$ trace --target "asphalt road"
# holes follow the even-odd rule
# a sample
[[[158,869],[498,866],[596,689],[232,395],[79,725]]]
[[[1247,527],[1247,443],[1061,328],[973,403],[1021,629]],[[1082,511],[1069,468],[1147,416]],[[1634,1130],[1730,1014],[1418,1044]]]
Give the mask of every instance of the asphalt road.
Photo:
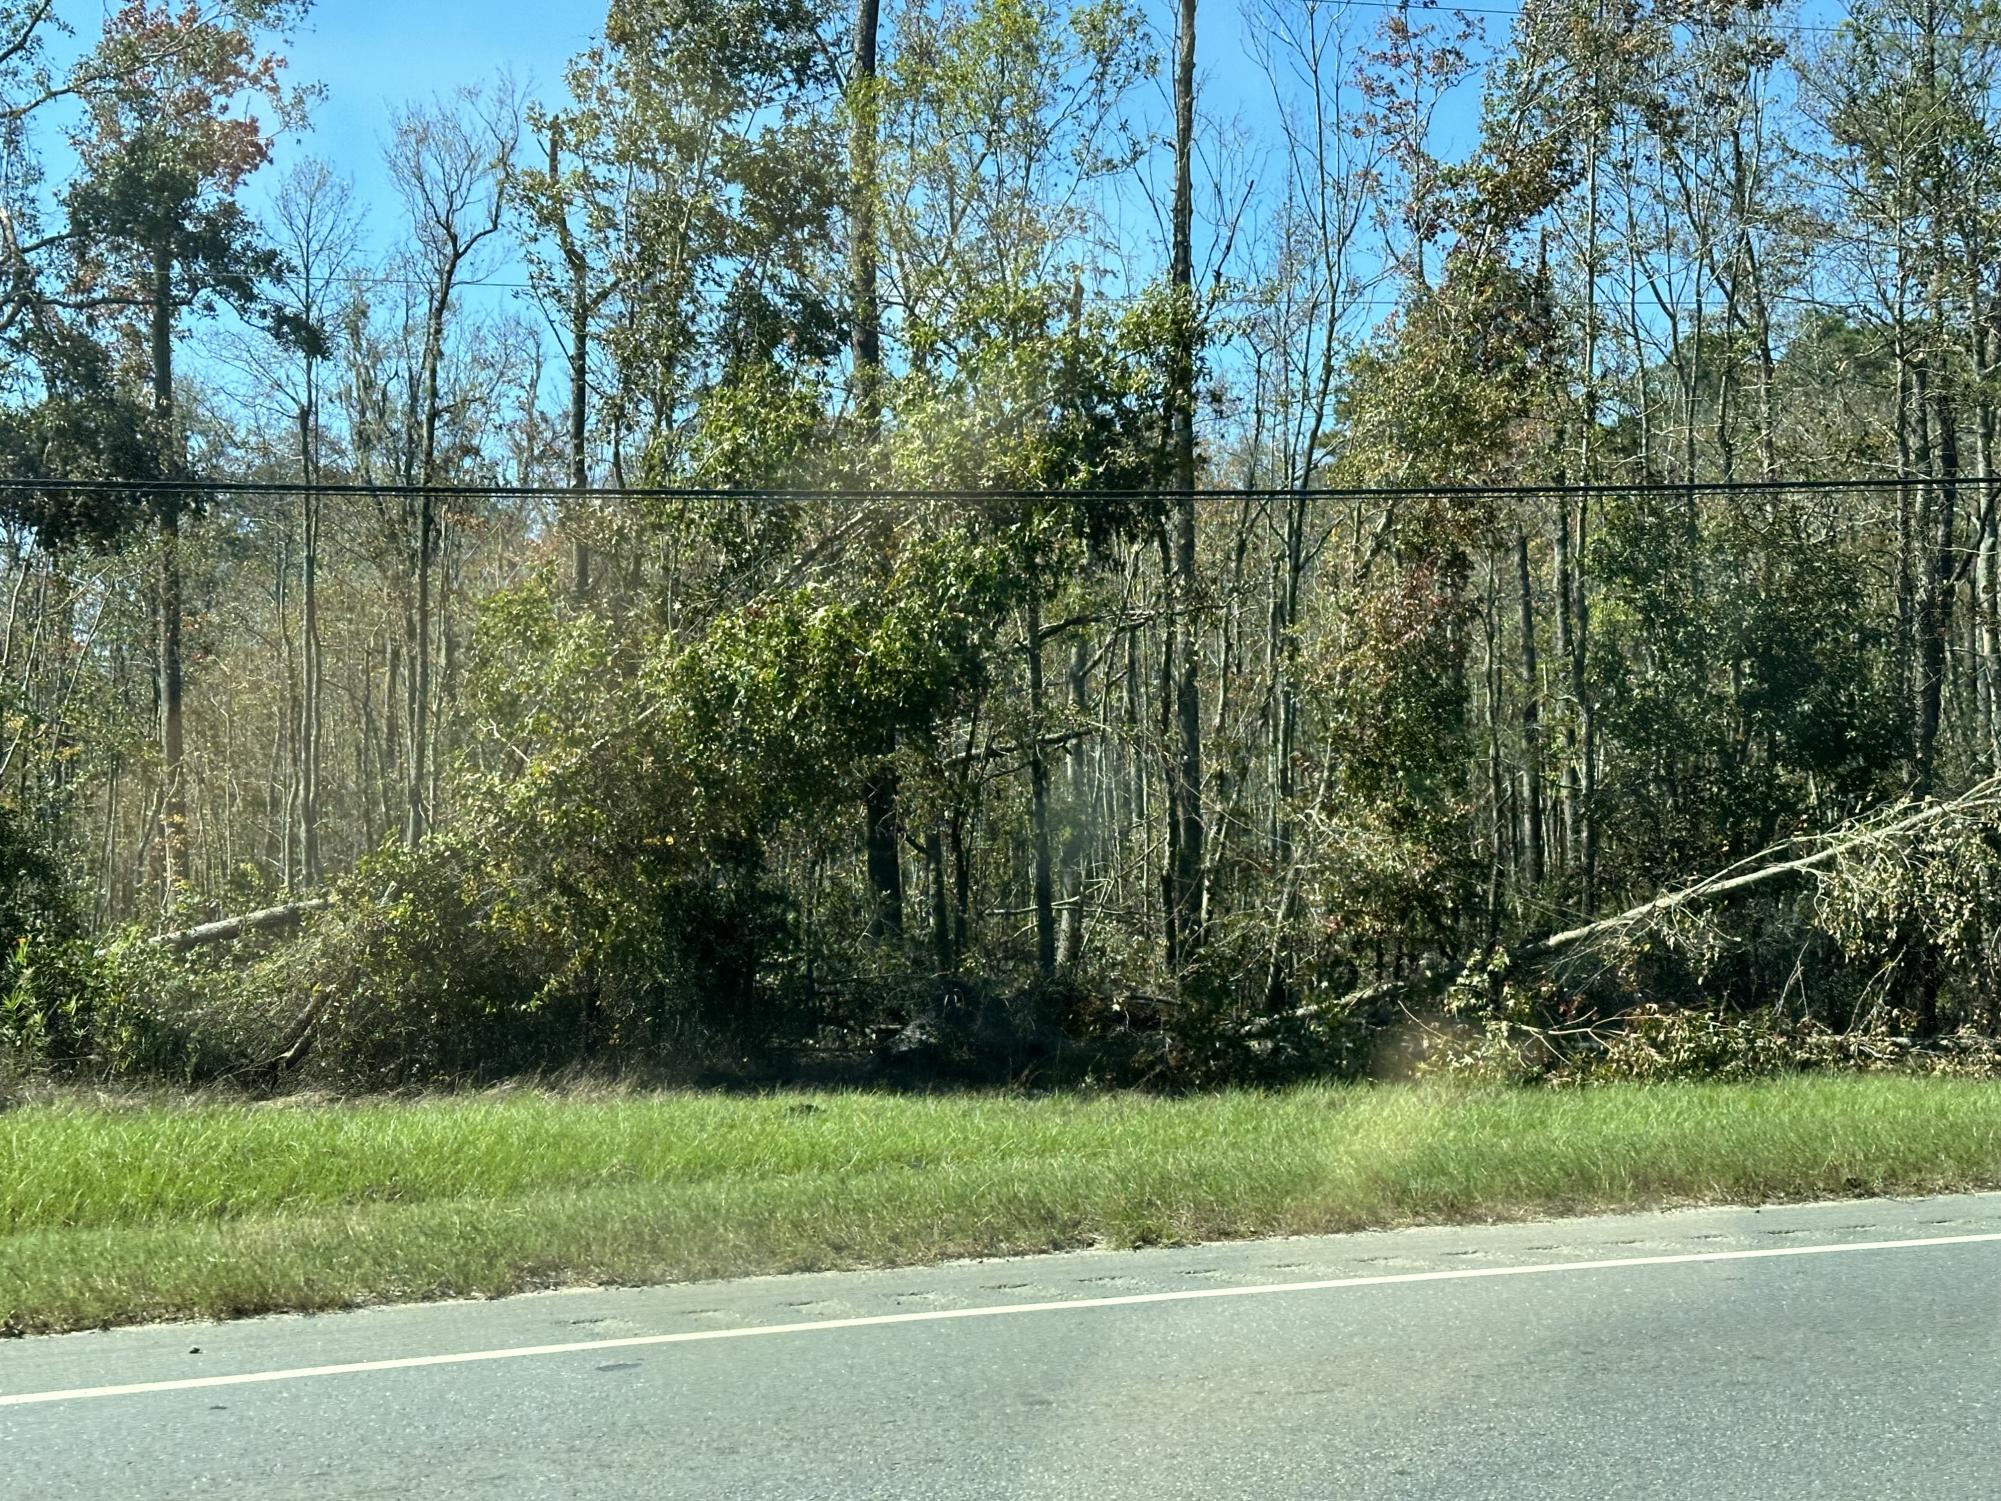
[[[2001,1195],[1624,1217],[968,1263],[924,1270],[786,1277],[90,1334],[0,1343],[0,1498],[302,1497],[881,1498],[1288,1498],[1997,1497],[2001,1483]]]

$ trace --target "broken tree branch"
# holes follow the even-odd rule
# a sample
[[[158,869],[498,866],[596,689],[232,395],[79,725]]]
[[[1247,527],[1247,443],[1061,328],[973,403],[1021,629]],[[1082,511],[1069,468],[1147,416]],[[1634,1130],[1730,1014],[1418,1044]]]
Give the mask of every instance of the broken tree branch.
[[[2001,776],[1991,776],[1951,799],[1924,803],[1912,811],[1877,822],[1859,821],[1815,841],[1806,853],[1745,869],[1752,861],[1740,861],[1690,885],[1659,896],[1617,914],[1534,939],[1490,956],[1422,963],[1415,974],[1357,989],[1333,1003],[1333,1010],[1348,1011],[1424,988],[1446,988],[1480,966],[1511,971],[1518,965],[1541,961],[1676,912],[1732,899],[1748,891],[1814,873],[1870,845],[1892,843],[1949,818],[1981,812],[2001,815]],[[1254,1034],[1282,1022],[1312,1018],[1330,1008],[1311,1005],[1256,1019],[1244,1030]],[[1794,840],[1766,852],[1774,857],[1800,848],[1807,840]]]
[[[249,932],[294,925],[309,914],[327,909],[332,904],[329,898],[311,898],[214,921],[180,931],[156,935],[149,940],[150,944],[176,950],[183,950],[211,943],[233,940]]]
[[[1734,875],[1720,873],[1612,916],[1543,937],[1513,949],[1509,957],[1515,961],[1537,959],[1650,920],[1680,908],[1714,902],[1766,884],[1813,872],[1868,844],[1890,841],[1949,817],[1996,805],[2001,791],[2001,777],[1989,777],[1954,799],[1926,804],[1915,812],[1883,824],[1854,827],[1844,836],[1823,840],[1813,852]]]

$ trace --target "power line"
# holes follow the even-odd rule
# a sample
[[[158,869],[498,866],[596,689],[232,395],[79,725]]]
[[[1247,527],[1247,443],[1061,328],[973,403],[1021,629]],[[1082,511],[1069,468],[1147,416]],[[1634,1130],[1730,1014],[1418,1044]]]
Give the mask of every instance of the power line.
[[[1166,487],[1105,489],[932,487],[927,488],[606,486],[581,489],[561,486],[517,484],[292,483],[273,481],[0,478],[0,495],[34,493],[123,495],[304,496],[347,498],[452,498],[789,503],[932,501],[961,502],[1058,500],[1093,501],[1175,500],[1188,497],[1191,492]],[[1215,487],[1192,492],[1198,503],[1262,500],[1348,501],[1456,498],[1529,498],[1549,496],[1664,496],[1811,493],[1890,493],[1911,485],[1951,483],[1970,491],[2001,487],[2001,475],[1989,480],[1967,477],[1949,481],[1923,476],[1875,476],[1833,479],[1664,482],[1656,481],[1546,484],[1287,487]]]

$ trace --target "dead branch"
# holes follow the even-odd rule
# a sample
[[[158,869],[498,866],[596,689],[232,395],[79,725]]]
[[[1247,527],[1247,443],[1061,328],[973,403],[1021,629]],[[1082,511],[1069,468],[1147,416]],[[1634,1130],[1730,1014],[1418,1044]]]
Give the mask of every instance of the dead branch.
[[[1538,938],[1491,956],[1444,961],[1428,958],[1413,974],[1355,990],[1328,1007],[1314,1004],[1255,1019],[1244,1031],[1255,1034],[1281,1022],[1314,1018],[1331,1010],[1348,1011],[1423,988],[1446,988],[1481,966],[1504,973],[1636,928],[1674,912],[1731,900],[1755,889],[1810,875],[1868,846],[1895,842],[1950,817],[2001,811],[2001,775],[1984,779],[1953,799],[1928,803],[1888,821],[1850,823],[1845,831],[1819,838],[1808,852],[1747,869],[1741,860],[1692,884],[1610,916]],[[1806,841],[1796,840],[1769,851],[1774,857],[1799,848]]]
[[[1539,959],[1649,921],[1678,909],[1720,901],[1751,889],[1816,871],[1867,845],[1893,841],[1945,818],[1995,806],[2001,789],[2001,777],[1989,777],[1955,799],[1923,805],[1919,810],[1887,823],[1854,827],[1844,836],[1823,840],[1813,852],[1734,875],[1719,873],[1618,914],[1535,940],[1512,950],[1511,961]]]
[[[218,920],[180,931],[156,935],[149,940],[150,944],[176,950],[183,950],[211,943],[233,940],[249,932],[284,927],[298,923],[306,915],[327,909],[332,904],[330,898],[311,898]]]

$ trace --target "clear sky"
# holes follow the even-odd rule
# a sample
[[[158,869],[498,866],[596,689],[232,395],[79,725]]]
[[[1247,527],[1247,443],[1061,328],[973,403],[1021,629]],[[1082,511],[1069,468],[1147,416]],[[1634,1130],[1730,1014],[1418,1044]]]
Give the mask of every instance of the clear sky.
[[[288,162],[306,154],[323,157],[355,182],[358,198],[370,211],[373,249],[385,249],[398,211],[380,159],[393,107],[509,72],[532,97],[559,98],[565,65],[601,31],[607,0],[317,0],[304,29],[287,49],[293,79],[325,85],[307,135],[280,143],[275,165],[251,184],[249,199],[254,210],[271,190]],[[1270,85],[1249,58],[1242,0],[1202,0],[1198,30],[1202,113],[1213,122],[1235,118],[1259,127],[1271,120]],[[1470,143],[1478,116],[1476,84],[1446,110],[1440,144],[1449,153]],[[1481,17],[1492,41],[1505,40],[1514,0],[1470,0],[1463,8]],[[110,8],[116,0],[69,0],[58,7],[76,28],[79,44],[96,31],[96,11]],[[1172,0],[1140,0],[1157,27],[1164,55],[1173,31]],[[1795,0],[1799,19],[1826,22],[1840,17],[1841,0]],[[1396,0],[1347,0],[1359,30]]]
[[[246,185],[245,206],[260,216],[292,163],[309,156],[324,159],[353,183],[367,222],[364,254],[373,259],[394,249],[401,211],[383,164],[383,149],[395,108],[508,72],[528,97],[558,102],[568,61],[598,38],[608,0],[316,0],[303,28],[283,48],[291,80],[324,88],[307,129],[277,143],[273,163]],[[1198,25],[1199,109],[1217,139],[1241,138],[1232,123],[1269,139],[1272,108],[1269,82],[1249,57],[1243,0],[1202,0]],[[506,285],[525,276],[516,251],[499,248],[483,272],[488,288],[465,288],[466,305],[495,309],[519,295]],[[57,59],[94,41],[101,15],[119,0],[58,0],[58,10],[76,35],[53,49]],[[1155,26],[1163,65],[1171,52],[1174,0],[1139,0]],[[1446,128],[1447,148],[1471,137],[1478,92],[1470,87]],[[52,194],[67,169],[58,129],[41,142],[50,171],[47,188]],[[1348,0],[1357,30],[1369,27],[1396,0]],[[1510,0],[1488,0],[1480,9],[1492,36],[1505,37]],[[1142,108],[1164,129],[1169,119],[1164,65],[1155,100]],[[1133,204],[1135,237],[1153,243],[1158,233],[1143,205]],[[1252,165],[1239,161],[1232,174],[1240,184]],[[1198,259],[1208,237],[1198,225]],[[892,44],[895,0],[883,0],[891,16]],[[1154,163],[1156,179],[1166,169],[1163,157]]]
[[[378,255],[392,248],[400,209],[382,163],[382,148],[395,107],[510,72],[529,97],[554,102],[562,96],[565,65],[601,33],[607,0],[317,0],[305,27],[285,50],[294,81],[323,85],[326,95],[314,107],[309,131],[279,143],[272,165],[251,181],[245,199],[259,213],[291,163],[306,155],[323,158],[352,180],[368,221],[367,247]],[[1198,36],[1205,115],[1255,117],[1269,111],[1268,85],[1248,60],[1237,0],[1203,0]],[[1161,34],[1164,58],[1175,20],[1170,0],[1141,0]],[[517,257],[503,251],[483,273],[490,283],[517,281],[524,275]],[[469,304],[492,307],[516,294],[504,285],[466,291]],[[1163,94],[1158,113],[1163,126],[1168,117]],[[75,12],[80,34],[87,30],[83,14]]]
[[[597,38],[606,11],[603,0],[318,0],[307,26],[288,51],[295,79],[325,84],[328,95],[315,110],[311,136],[281,147],[279,165],[303,152],[326,158],[355,180],[359,198],[391,216],[393,199],[379,160],[391,107],[508,71],[535,96],[554,100],[562,90],[562,73],[569,59]],[[1267,87],[1246,58],[1237,0],[1204,0],[1197,34],[1210,113],[1255,112]],[[1164,0],[1143,0],[1164,35],[1171,33],[1173,14]]]
[[[359,197],[380,221],[393,215],[393,199],[380,161],[393,107],[509,72],[533,94],[553,99],[561,91],[563,67],[600,31],[606,9],[601,0],[346,0],[318,0],[304,31],[287,50],[294,79],[324,84],[327,96],[315,107],[310,135],[281,146],[278,165],[305,153],[325,158],[355,181]]]

